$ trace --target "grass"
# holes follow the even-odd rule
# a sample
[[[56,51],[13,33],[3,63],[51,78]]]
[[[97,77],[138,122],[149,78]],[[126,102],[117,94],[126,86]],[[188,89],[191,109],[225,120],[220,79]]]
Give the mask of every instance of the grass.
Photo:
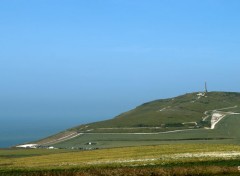
[[[38,156],[51,154],[58,153],[56,154],[62,153],[69,152],[69,150],[51,150],[35,149],[18,149],[14,148],[16,149],[0,149],[0,159],[15,158],[20,158],[27,157]]]
[[[210,130],[212,129],[195,129],[188,131],[182,131],[175,133],[170,133],[148,134],[112,134],[90,133],[92,134],[87,133],[79,136],[70,140],[59,143],[54,145],[55,147],[64,148],[86,148],[84,149],[91,148],[107,148],[128,146],[151,145],[174,143],[199,143],[218,144],[222,143],[228,144],[232,143],[233,144],[240,144],[240,133],[239,129],[240,123],[240,115],[228,115],[221,121],[216,125],[216,129]],[[90,142],[95,144],[93,145],[86,145]]]
[[[240,162],[240,155],[233,157],[221,157],[223,156],[210,157],[202,156],[198,157],[198,155],[207,152],[216,152],[223,153],[240,152],[240,146],[236,145],[214,144],[179,144],[171,145],[144,146],[96,150],[92,151],[75,151],[47,150],[29,150],[31,149],[21,150],[1,150],[0,163],[0,175],[47,175],[127,175],[150,175],[151,173],[157,175],[182,175],[190,175],[198,173],[205,175],[222,174],[226,173],[231,174],[239,174],[237,167]],[[178,157],[185,154],[198,154],[192,157]]]

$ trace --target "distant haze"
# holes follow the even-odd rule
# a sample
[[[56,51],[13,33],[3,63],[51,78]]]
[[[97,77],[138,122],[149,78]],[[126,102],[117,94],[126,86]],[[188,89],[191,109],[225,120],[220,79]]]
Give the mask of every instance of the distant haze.
[[[47,135],[79,124],[107,119],[133,108],[138,105],[151,100],[171,97],[190,92],[204,90],[204,81],[208,82],[208,90],[231,91],[240,92],[240,85],[239,69],[240,63],[239,43],[240,39],[240,1],[236,0],[227,1],[219,0],[181,0],[150,0],[106,0],[80,1],[54,0],[50,1],[42,0],[29,1],[23,0],[1,0],[0,5],[0,120],[0,141],[4,141],[6,134],[14,136],[22,134],[19,138],[26,142],[25,130],[32,134],[32,138]]]

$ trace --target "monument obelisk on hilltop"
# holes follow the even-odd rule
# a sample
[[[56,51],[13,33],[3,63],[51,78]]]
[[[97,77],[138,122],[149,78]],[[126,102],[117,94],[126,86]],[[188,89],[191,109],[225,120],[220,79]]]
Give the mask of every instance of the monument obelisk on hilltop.
[[[208,92],[207,87],[207,82],[205,80],[205,93],[207,93]]]

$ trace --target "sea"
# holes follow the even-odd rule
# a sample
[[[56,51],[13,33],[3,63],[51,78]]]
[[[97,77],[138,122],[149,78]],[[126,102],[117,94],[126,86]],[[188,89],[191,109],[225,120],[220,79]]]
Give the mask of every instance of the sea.
[[[11,119],[11,120],[6,119],[2,120],[1,118],[0,125],[0,148],[7,148],[18,145],[18,144],[22,144],[35,141],[46,137],[57,133],[61,131],[65,130],[74,126],[76,126],[76,122],[68,123],[60,121],[59,122],[55,121],[47,121],[49,122],[41,121],[43,122],[35,121],[29,121],[28,123],[25,121],[17,120],[15,121]]]

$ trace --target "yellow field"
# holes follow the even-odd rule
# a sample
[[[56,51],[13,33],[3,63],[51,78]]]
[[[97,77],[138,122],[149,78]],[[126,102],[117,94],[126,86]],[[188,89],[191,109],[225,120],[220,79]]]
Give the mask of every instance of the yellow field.
[[[77,168],[97,166],[135,166],[158,165],[162,165],[194,161],[212,161],[222,159],[227,160],[236,159],[240,159],[240,146],[235,145],[199,144],[179,144],[177,145],[169,145],[149,146],[131,147],[110,149],[106,149],[90,151],[61,151],[64,153],[58,153],[62,150],[28,150],[30,149],[22,150],[0,150],[0,170],[13,169],[40,169]],[[39,154],[41,156],[32,156],[35,154]],[[21,153],[25,154],[23,156],[19,155]]]

